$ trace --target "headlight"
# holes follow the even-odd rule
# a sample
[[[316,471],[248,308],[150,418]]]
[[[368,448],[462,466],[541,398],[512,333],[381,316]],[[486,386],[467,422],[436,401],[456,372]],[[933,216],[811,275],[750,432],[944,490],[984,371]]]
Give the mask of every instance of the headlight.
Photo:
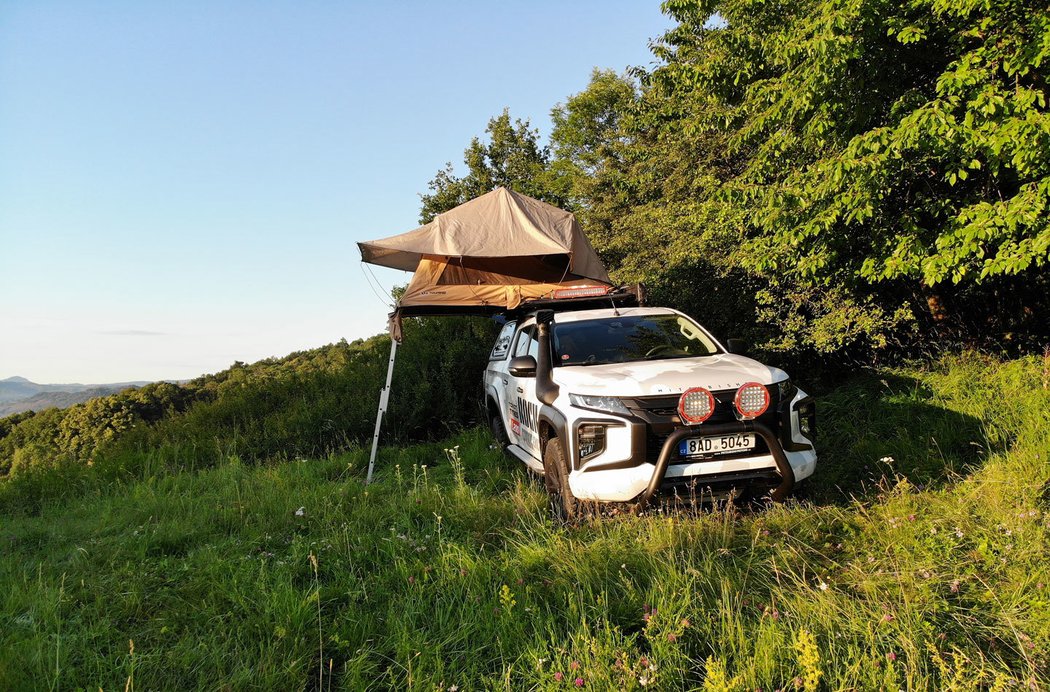
[[[615,414],[624,415],[630,415],[630,412],[620,399],[615,397],[572,394],[570,393],[569,398],[572,405],[579,407]]]

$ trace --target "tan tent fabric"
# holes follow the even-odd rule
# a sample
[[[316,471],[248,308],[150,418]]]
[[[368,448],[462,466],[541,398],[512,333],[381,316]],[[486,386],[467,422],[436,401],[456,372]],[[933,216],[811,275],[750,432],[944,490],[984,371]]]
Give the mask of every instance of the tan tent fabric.
[[[507,273],[499,273],[498,268],[489,266],[487,260],[453,258],[424,255],[398,306],[399,311],[406,315],[486,311],[499,312],[516,308],[525,300],[548,298],[559,288],[580,287],[608,287],[608,283],[572,274],[533,258],[520,258],[521,267],[500,267]],[[425,307],[433,309],[418,310]]]
[[[501,187],[440,215],[427,225],[390,238],[358,243],[364,262],[415,272],[389,321],[389,329],[396,342],[401,340],[401,316],[483,314],[493,314],[517,308],[525,301],[550,298],[558,288],[587,287],[612,288],[608,273],[571,213]]]
[[[392,337],[399,343],[402,339],[402,316],[439,315],[494,314],[517,308],[525,301],[550,298],[557,289],[592,287],[612,288],[608,283],[566,273],[550,263],[551,257],[534,258],[453,258],[424,255],[419,262],[412,279],[398,303],[395,311],[389,315],[388,329]],[[510,265],[503,268],[508,274],[498,273],[495,269],[500,265]],[[565,255],[557,258],[564,262]]]
[[[415,272],[424,255],[457,258],[503,258],[561,256],[568,264],[568,272],[609,284],[610,280],[607,272],[572,214],[551,205],[504,188],[498,188],[435,217],[432,222],[406,233],[384,239],[357,243],[364,262]]]

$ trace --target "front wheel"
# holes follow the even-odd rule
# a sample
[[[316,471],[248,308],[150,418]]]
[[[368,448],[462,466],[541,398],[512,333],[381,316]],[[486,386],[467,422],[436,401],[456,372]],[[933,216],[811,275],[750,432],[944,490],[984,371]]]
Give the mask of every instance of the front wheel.
[[[578,503],[571,491],[568,480],[568,470],[564,452],[560,440],[555,437],[548,442],[545,448],[543,458],[545,488],[548,494],[552,510],[555,517],[564,520],[571,520],[577,515]]]
[[[495,409],[489,408],[489,420],[491,433],[500,449],[505,451],[509,443],[509,439],[506,433],[503,422],[498,412]]]

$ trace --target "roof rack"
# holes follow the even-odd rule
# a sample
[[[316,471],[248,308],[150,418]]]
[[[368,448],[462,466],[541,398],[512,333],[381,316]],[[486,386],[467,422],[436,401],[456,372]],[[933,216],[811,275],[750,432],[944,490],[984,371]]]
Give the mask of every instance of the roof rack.
[[[586,295],[578,297],[552,298],[537,299],[525,302],[512,310],[508,310],[503,313],[509,318],[531,313],[543,309],[552,310],[556,312],[574,311],[607,307],[629,307],[644,306],[646,302],[646,290],[642,283],[611,288],[607,293],[600,295]]]

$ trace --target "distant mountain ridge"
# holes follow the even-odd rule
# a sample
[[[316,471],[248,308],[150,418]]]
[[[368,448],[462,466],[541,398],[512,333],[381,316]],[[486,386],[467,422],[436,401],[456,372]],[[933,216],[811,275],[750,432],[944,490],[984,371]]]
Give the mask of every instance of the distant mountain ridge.
[[[137,388],[150,383],[148,381],[96,384],[69,383],[65,384],[39,384],[19,375],[0,380],[0,417],[28,411],[37,411],[52,407],[65,408],[99,396],[103,396],[131,388]]]

